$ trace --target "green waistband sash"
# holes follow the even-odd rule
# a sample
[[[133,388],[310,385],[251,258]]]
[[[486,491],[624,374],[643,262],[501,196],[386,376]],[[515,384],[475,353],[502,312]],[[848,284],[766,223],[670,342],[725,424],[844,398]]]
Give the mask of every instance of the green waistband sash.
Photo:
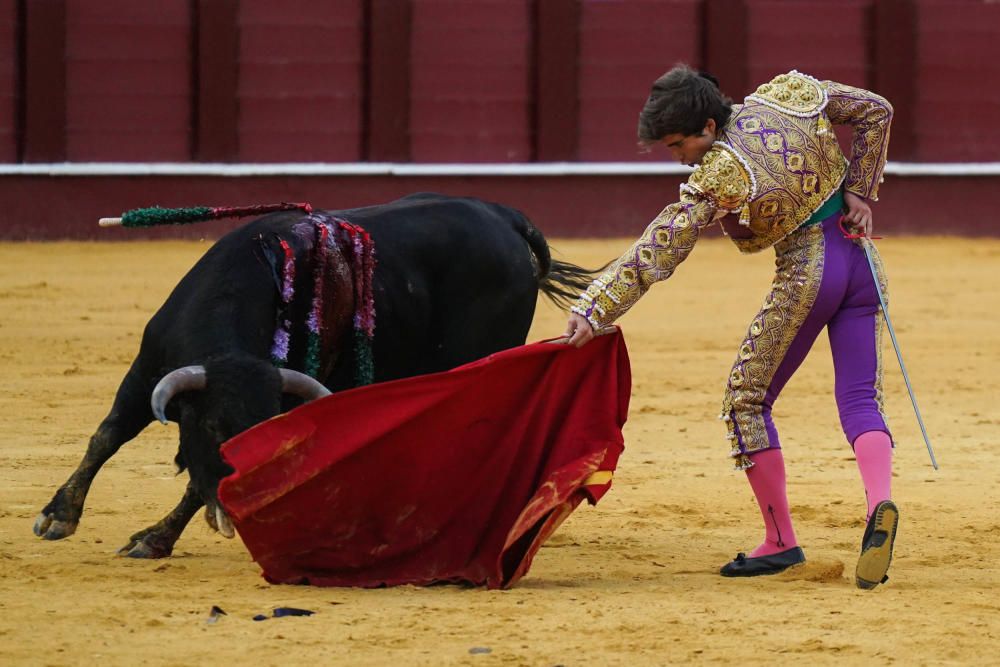
[[[828,200],[801,225],[803,227],[816,224],[824,220],[837,212],[842,210],[844,205],[844,200],[843,191],[838,189]]]

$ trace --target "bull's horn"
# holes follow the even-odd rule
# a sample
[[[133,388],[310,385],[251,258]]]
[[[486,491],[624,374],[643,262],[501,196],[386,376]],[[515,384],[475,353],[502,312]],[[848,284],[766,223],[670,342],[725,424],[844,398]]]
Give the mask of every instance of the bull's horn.
[[[152,392],[151,407],[155,417],[164,424],[168,423],[165,414],[166,407],[175,395],[182,392],[196,390],[204,390],[206,386],[206,374],[204,366],[198,365],[193,365],[177,369],[164,376],[158,383]]]
[[[292,394],[300,397],[308,402],[331,394],[331,391],[315,379],[303,373],[288,369],[279,369],[282,381],[282,392]]]
[[[235,535],[235,530],[231,520],[227,513],[223,509],[221,505],[217,505],[215,509],[216,524],[219,532],[227,539],[232,539]]]

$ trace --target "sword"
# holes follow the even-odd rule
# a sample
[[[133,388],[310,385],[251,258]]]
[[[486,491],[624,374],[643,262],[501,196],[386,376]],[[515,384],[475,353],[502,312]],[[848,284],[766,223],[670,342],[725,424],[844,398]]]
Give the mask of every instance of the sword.
[[[873,278],[883,314],[903,376],[932,465],[935,470],[939,469],[934,453],[908,374],[888,311],[871,250],[874,245],[870,239],[861,235],[847,235],[848,237],[861,238],[861,244],[866,256]]]

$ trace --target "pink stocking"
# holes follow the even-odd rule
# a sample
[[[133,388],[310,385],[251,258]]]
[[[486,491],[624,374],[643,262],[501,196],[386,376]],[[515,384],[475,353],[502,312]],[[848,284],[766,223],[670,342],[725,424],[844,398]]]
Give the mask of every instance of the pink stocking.
[[[891,438],[884,431],[869,431],[858,436],[854,442],[854,450],[864,486],[867,500],[867,511],[869,516],[878,502],[890,499],[892,448]]]
[[[750,553],[749,558],[769,555],[787,550],[798,545],[792,525],[786,492],[786,478],[783,456],[780,449],[770,449],[750,455],[754,465],[745,472],[757,500],[765,525],[766,534],[764,542]]]

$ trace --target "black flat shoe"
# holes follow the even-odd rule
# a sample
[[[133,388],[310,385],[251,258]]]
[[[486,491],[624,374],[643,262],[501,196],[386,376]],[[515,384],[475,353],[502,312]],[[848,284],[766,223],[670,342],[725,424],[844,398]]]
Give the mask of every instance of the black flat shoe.
[[[755,576],[777,574],[792,566],[804,563],[806,559],[803,550],[799,547],[792,548],[772,555],[748,558],[744,553],[739,553],[735,559],[720,569],[720,575],[728,577],[750,577]]]
[[[861,551],[856,569],[856,586],[862,589],[872,589],[888,580],[887,572],[891,563],[893,546],[898,524],[899,510],[890,499],[877,504],[871,514],[863,537]]]

